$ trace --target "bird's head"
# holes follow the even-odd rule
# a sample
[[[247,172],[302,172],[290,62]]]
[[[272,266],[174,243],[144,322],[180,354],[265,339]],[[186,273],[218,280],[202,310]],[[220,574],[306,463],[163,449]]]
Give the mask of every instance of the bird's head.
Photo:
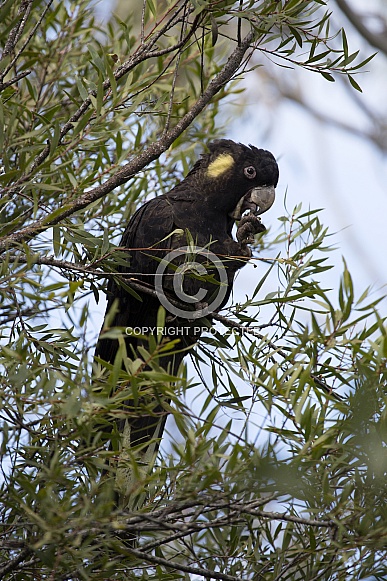
[[[270,152],[251,146],[247,146],[224,139],[211,142],[208,147],[210,153],[204,154],[187,177],[195,180],[200,191],[199,195],[205,198],[204,202],[211,205],[214,209],[226,211],[232,219],[239,220],[247,209],[257,215],[262,214],[270,208],[275,198],[275,188],[277,184],[279,175],[278,166],[274,157]]]

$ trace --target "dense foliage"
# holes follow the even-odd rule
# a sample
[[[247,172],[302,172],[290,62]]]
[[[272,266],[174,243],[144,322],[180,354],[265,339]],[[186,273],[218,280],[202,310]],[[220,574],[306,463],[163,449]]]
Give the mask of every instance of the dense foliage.
[[[387,334],[383,318],[377,313],[378,300],[365,291],[358,297],[345,262],[336,290],[325,289],[324,272],[332,267],[331,240],[316,211],[298,207],[279,218],[279,225],[257,240],[251,284],[245,299],[221,313],[194,353],[194,365],[182,378],[169,377],[157,363],[161,345],[151,341],[144,355],[148,368],[135,360],[122,369],[123,350],[112,367],[108,385],[92,378],[91,363],[97,331],[94,314],[108,278],[124,258],[116,245],[129,216],[144,199],[170,189],[190,167],[208,139],[223,136],[224,104],[238,92],[238,79],[270,58],[285,66],[301,66],[332,80],[337,73],[346,76],[356,90],[354,75],[363,65],[349,49],[344,31],[333,34],[325,1],[145,1],[137,25],[112,19],[99,27],[89,2],[6,0],[0,3],[2,57],[0,63],[0,134],[2,157],[0,212],[1,376],[1,443],[0,574],[3,579],[177,579],[181,578],[291,580],[386,578],[386,414]],[[170,395],[173,418],[155,469],[143,485],[148,499],[139,513],[116,510],[110,478],[100,479],[109,457],[96,426],[118,416],[122,398],[149,390]],[[124,541],[130,531],[139,532],[137,548]],[[271,221],[282,212],[279,202],[271,211]],[[111,328],[109,332],[121,337],[123,330]],[[123,389],[109,397],[112,385]]]

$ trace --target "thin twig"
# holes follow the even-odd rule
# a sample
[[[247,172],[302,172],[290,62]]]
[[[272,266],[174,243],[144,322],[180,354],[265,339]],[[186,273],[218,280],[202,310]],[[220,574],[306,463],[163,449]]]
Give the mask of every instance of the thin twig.
[[[238,18],[237,35],[238,41],[238,45],[240,45],[241,40],[241,36],[242,18],[240,17]],[[241,13],[243,10],[243,0],[240,0],[239,3],[239,12]]]
[[[140,40],[140,44],[143,45],[145,41],[145,14],[147,1],[145,0],[143,0],[142,10],[141,17],[141,27]]]
[[[250,514],[250,515],[265,518],[272,520],[278,520],[287,522],[291,522],[321,528],[331,528],[337,526],[331,521],[324,521],[313,519],[311,519],[289,515],[285,513],[271,512],[263,511],[255,509],[250,509],[244,505],[232,504],[232,511]]]
[[[182,564],[182,563],[165,559],[154,555],[150,555],[143,551],[129,547],[125,549],[131,554],[151,564],[162,565],[170,569],[181,571],[195,575],[201,576],[207,579],[217,579],[225,581],[240,581],[240,577],[230,575],[216,571]]]
[[[177,55],[170,93],[169,102],[165,126],[163,133],[164,135],[169,129],[172,112],[176,85],[181,57],[181,51],[179,51]],[[184,37],[187,24],[186,17],[183,21],[180,37],[180,41],[182,41]]]
[[[6,41],[5,44],[1,59],[10,54],[14,50],[15,46],[20,38],[23,31],[27,22],[28,17],[31,11],[33,0],[27,0],[27,2],[23,1],[21,3],[18,10],[18,16],[20,16],[20,19],[10,32]],[[4,78],[8,71],[2,71],[1,78],[2,79]]]
[[[23,78],[27,76],[32,72],[30,68],[18,74],[14,77],[8,81],[4,83],[0,83],[0,91],[2,91],[8,87],[14,84]]]
[[[40,17],[20,49],[14,58],[4,70],[2,73],[2,79],[8,73],[18,60],[20,56],[27,46],[44,19],[54,0],[49,0],[47,6],[43,11]],[[29,10],[32,5],[32,2],[30,2]]]

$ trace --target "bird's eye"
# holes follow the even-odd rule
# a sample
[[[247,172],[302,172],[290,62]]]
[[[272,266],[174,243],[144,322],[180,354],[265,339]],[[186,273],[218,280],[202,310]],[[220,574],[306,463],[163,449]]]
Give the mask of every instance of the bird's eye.
[[[248,179],[252,179],[255,178],[256,174],[256,168],[255,170],[254,166],[249,166],[244,168],[244,174]]]

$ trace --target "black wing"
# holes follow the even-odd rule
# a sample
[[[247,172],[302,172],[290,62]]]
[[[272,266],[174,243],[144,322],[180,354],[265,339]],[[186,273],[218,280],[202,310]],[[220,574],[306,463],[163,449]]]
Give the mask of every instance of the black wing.
[[[154,274],[158,263],[154,256],[162,258],[169,250],[171,243],[170,233],[174,231],[173,216],[170,205],[166,198],[162,196],[146,203],[135,213],[129,222],[120,242],[120,247],[128,249],[128,266],[119,268],[118,272],[129,276],[141,283],[154,287]],[[110,279],[107,290],[108,300],[106,314],[110,310],[114,301],[118,299],[118,311],[111,326],[121,327],[142,328],[155,326],[160,303],[155,297],[136,291],[141,297],[141,301],[132,295],[122,286]],[[108,362],[113,363],[118,349],[118,340],[106,339],[101,336],[98,342],[95,355]],[[133,350],[136,346],[136,340],[128,337],[127,342],[129,358],[134,356]]]

